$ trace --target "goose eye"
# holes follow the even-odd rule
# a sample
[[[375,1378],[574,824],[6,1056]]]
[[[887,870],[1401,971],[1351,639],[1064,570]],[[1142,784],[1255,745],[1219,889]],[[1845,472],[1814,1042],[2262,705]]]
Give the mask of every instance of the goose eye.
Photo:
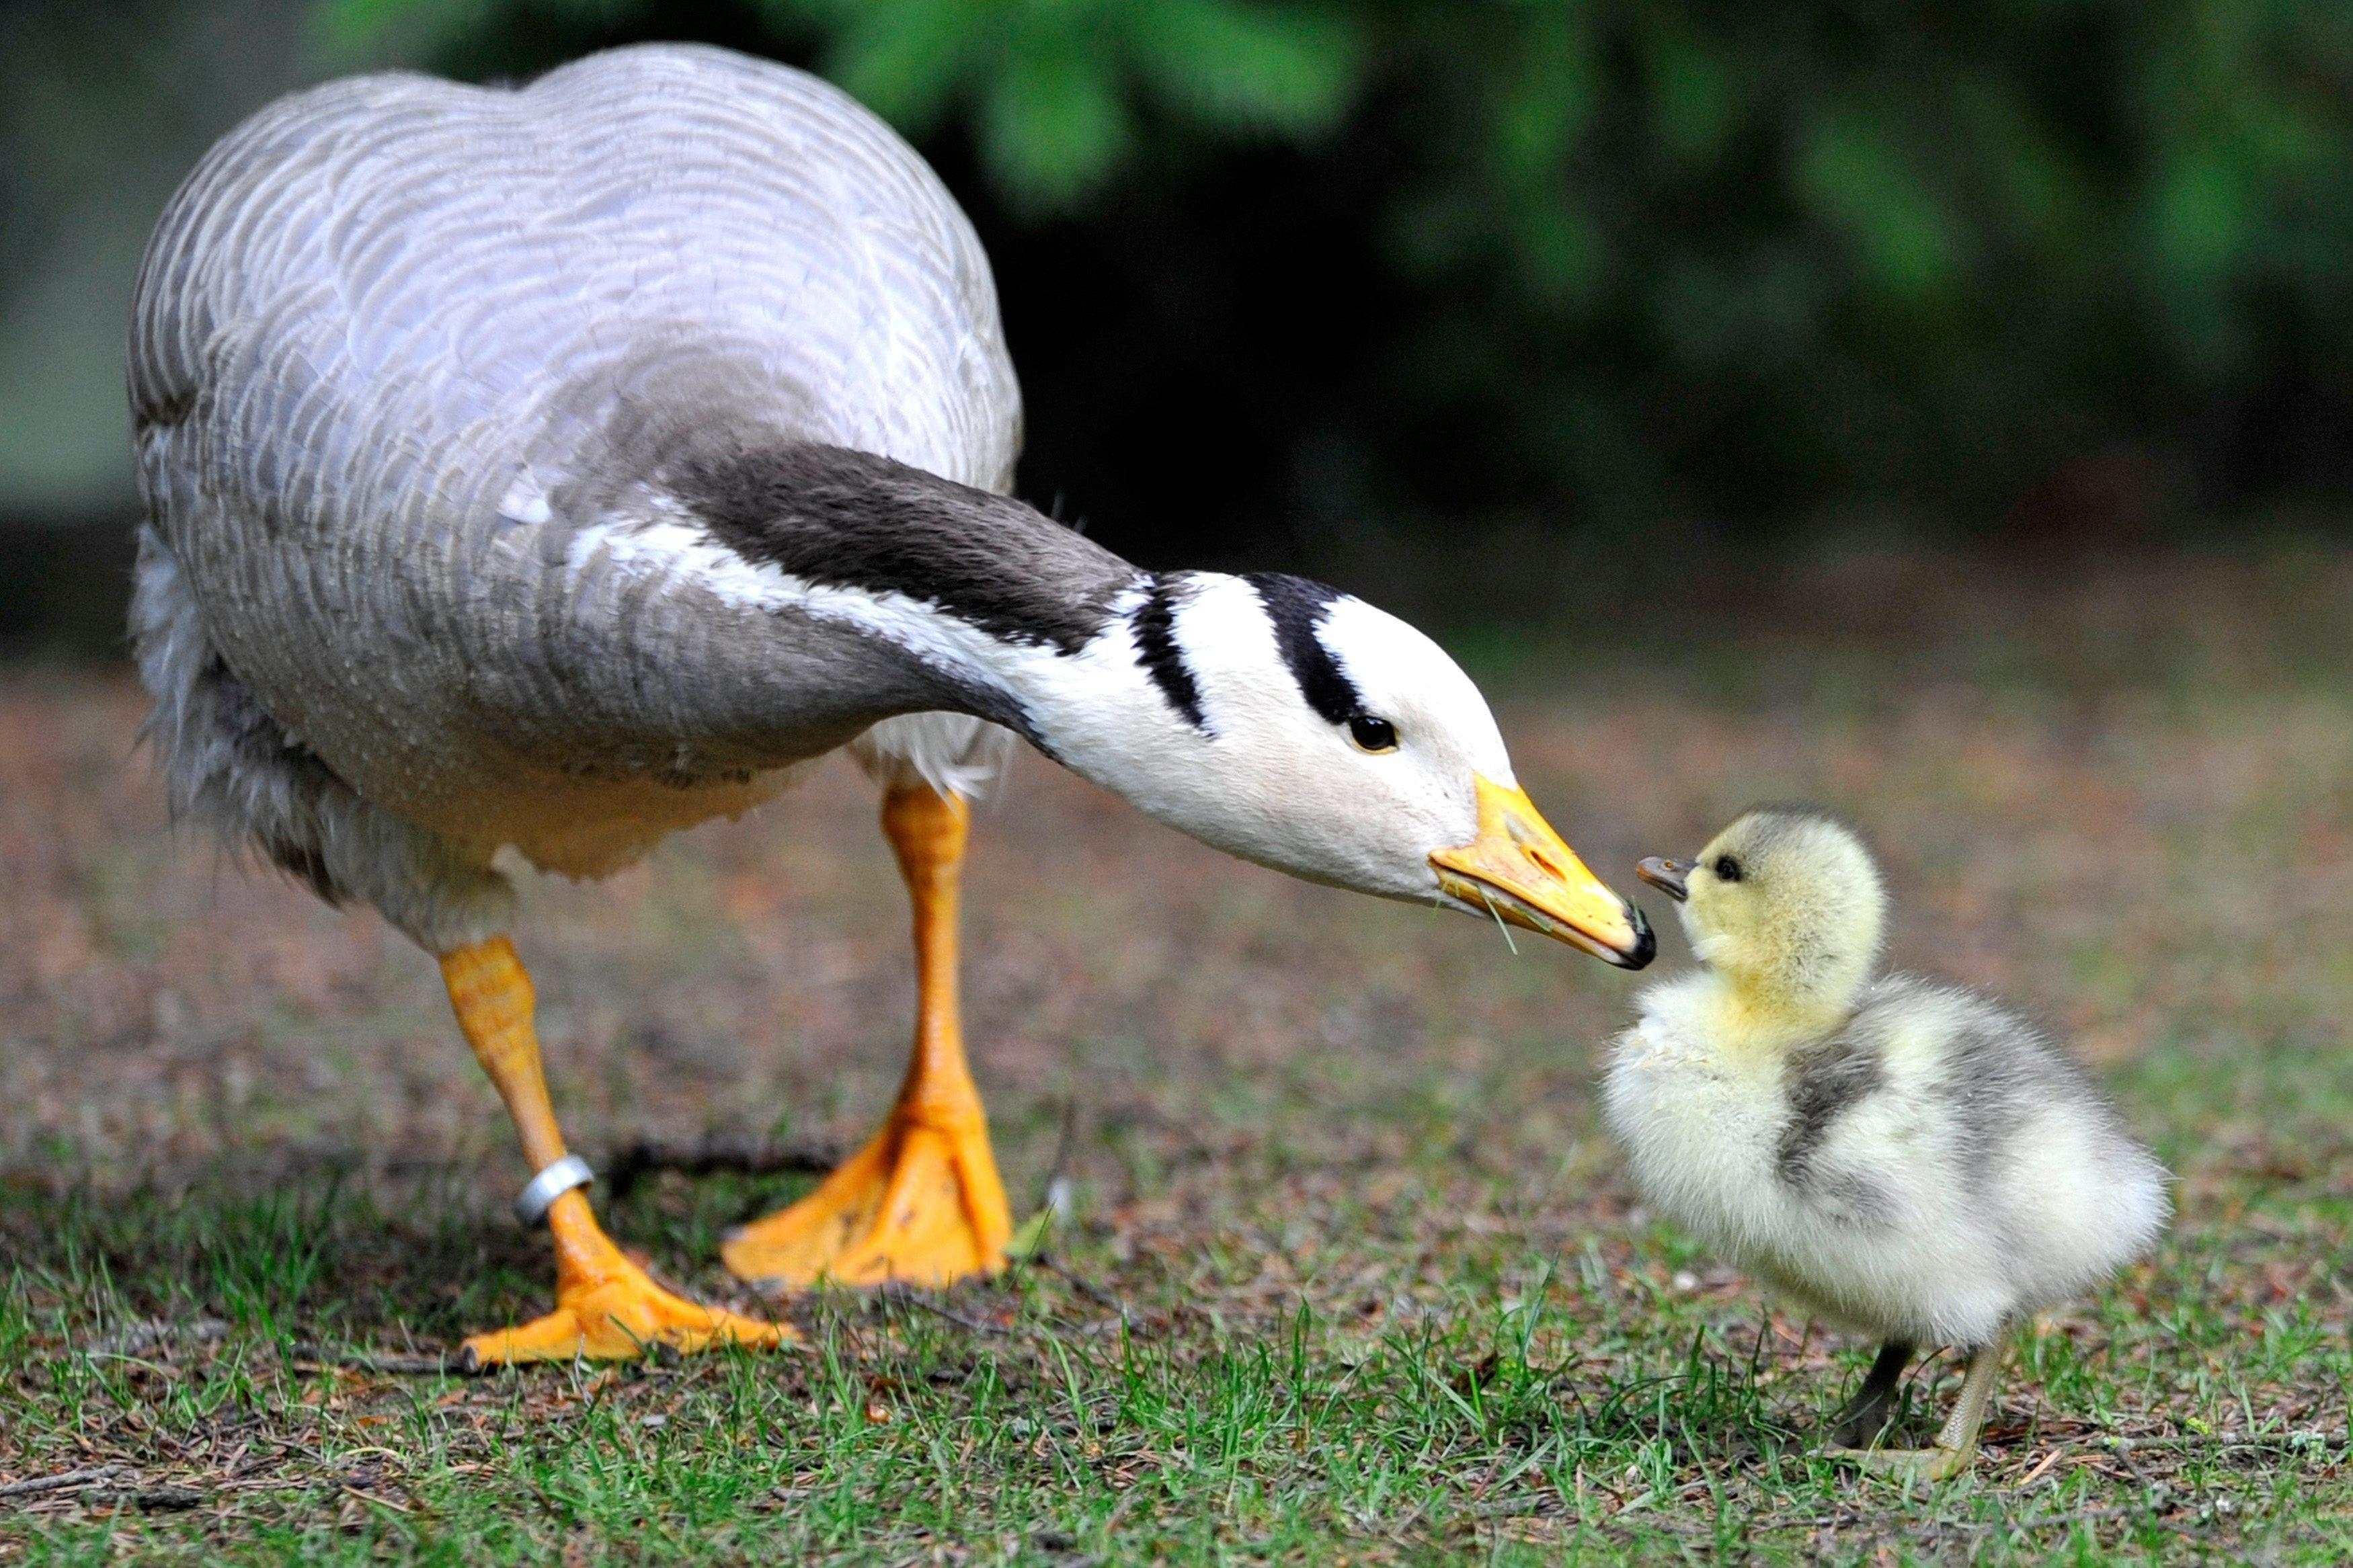
[[[1351,741],[1357,748],[1370,753],[1384,753],[1398,750],[1398,739],[1394,726],[1389,721],[1366,715],[1358,715],[1348,721],[1348,731]]]
[[[1718,857],[1712,868],[1717,879],[1727,882],[1736,882],[1742,880],[1745,874],[1744,868],[1739,860],[1728,855]]]

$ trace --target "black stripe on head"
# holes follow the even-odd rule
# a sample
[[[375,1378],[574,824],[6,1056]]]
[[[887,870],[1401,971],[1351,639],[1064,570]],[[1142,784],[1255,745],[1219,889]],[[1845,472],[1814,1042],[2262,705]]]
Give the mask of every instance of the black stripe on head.
[[[1131,623],[1139,663],[1173,709],[1198,731],[1208,732],[1198,685],[1175,635],[1174,616],[1185,592],[1181,574],[1156,574],[1150,580],[1146,599],[1134,613]]]
[[[1134,567],[1018,500],[953,482],[879,456],[813,443],[743,447],[706,445],[667,462],[661,478],[719,541],[749,561],[769,563],[814,584],[902,595],[931,604],[1000,639],[1074,653],[1103,631],[1113,599],[1137,579]]]
[[[1261,598],[1274,630],[1280,653],[1310,708],[1332,724],[1343,724],[1362,711],[1362,698],[1319,637],[1317,628],[1340,593],[1330,586],[1294,575],[1254,572],[1244,576]]]

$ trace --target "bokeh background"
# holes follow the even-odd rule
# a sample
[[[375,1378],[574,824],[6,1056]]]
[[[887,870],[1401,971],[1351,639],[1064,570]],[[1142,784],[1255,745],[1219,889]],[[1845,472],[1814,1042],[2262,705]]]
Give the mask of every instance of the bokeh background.
[[[523,77],[592,47],[646,37],[699,37],[814,67],[848,87],[916,140],[973,215],[992,254],[1031,414],[1022,489],[1146,564],[1275,564],[1326,572],[1445,619],[1605,609],[1651,565],[1692,551],[1780,551],[1829,535],[1979,551],[2195,548],[2283,527],[2327,530],[2353,495],[2353,9],[2324,0],[1987,0],[1963,6],[1796,0],[12,0],[0,25],[0,638],[102,654],[112,648],[132,496],[120,380],[121,321],[139,248],[156,209],[206,142],[280,90],[354,68],[417,67],[478,79]]]

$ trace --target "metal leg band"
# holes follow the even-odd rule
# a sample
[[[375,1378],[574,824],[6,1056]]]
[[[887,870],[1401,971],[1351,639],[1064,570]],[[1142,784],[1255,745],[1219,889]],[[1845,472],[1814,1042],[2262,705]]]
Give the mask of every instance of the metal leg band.
[[[591,1184],[595,1178],[592,1168],[577,1154],[568,1154],[538,1172],[514,1200],[513,1212],[526,1228],[539,1226],[556,1199],[568,1191]]]

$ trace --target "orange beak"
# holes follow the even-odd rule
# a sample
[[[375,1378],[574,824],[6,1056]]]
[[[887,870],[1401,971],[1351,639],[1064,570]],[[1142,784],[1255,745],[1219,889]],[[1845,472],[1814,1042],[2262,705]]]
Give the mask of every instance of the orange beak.
[[[1521,789],[1501,785],[1482,775],[1476,778],[1480,828],[1473,843],[1430,855],[1444,893],[1473,911],[1486,910],[1503,921],[1559,940],[1624,969],[1641,969],[1655,956],[1656,942],[1641,911],[1601,882],[1550,826]]]

